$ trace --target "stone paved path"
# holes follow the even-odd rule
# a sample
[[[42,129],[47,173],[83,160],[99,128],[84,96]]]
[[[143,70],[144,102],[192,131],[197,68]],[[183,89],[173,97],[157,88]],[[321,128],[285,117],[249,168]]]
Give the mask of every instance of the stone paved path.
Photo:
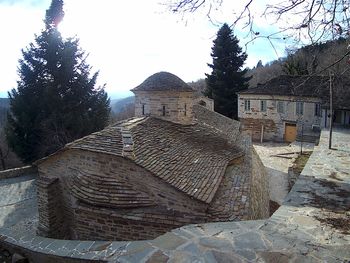
[[[267,172],[269,176],[269,181],[270,199],[281,205],[289,191],[288,169],[292,164],[297,156],[296,152],[300,152],[300,143],[291,143],[293,144],[281,143],[267,142],[265,143],[254,144],[254,147],[263,163],[266,168]],[[303,143],[303,149],[308,151],[312,151],[314,147],[314,144],[309,144]],[[283,155],[283,156],[292,158],[291,159],[275,156],[282,153],[295,153],[293,154]]]
[[[34,234],[35,233],[38,219],[37,205],[36,198],[36,191],[35,180],[33,176],[23,176],[14,178],[0,180],[0,228],[5,227],[9,229],[23,231],[28,231]]]

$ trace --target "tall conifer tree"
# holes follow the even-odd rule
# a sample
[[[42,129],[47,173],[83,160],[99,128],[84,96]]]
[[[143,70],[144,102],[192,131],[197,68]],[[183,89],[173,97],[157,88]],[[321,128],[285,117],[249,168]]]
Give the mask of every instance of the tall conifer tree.
[[[6,128],[7,140],[10,146],[26,163],[50,154],[69,142],[103,128],[107,125],[110,111],[108,95],[104,92],[104,87],[95,87],[98,72],[90,75],[91,68],[86,62],[87,55],[80,49],[77,38],[63,39],[57,28],[64,16],[62,0],[52,0],[51,7],[46,11],[45,28],[28,47],[22,50],[23,58],[19,60],[17,89],[13,89],[9,94],[10,102],[10,113],[8,117],[8,124]]]
[[[212,53],[213,63],[208,65],[212,70],[211,74],[206,74],[207,90],[206,88],[205,95],[214,100],[214,106],[216,111],[228,117],[237,119],[238,106],[237,97],[237,92],[247,89],[249,77],[245,77],[247,70],[242,70],[242,67],[248,55],[240,49],[242,48],[237,44],[239,43],[238,39],[234,36],[232,31],[226,23],[218,30],[217,37],[213,42]]]

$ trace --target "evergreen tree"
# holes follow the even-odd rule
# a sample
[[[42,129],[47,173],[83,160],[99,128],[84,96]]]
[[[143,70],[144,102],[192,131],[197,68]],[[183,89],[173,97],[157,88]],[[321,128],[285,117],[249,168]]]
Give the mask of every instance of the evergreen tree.
[[[63,39],[57,27],[64,15],[62,0],[52,0],[50,8],[46,11],[45,28],[26,49],[22,50],[23,58],[19,60],[17,89],[13,89],[9,94],[10,102],[10,110],[6,132],[7,140],[11,148],[27,163],[47,155],[57,150],[67,143],[105,127],[108,121],[110,110],[108,97],[103,87],[95,88],[98,73],[90,74],[91,67],[86,62],[87,55],[80,48],[76,38]]]
[[[225,23],[219,30],[217,34],[217,38],[213,41],[214,45],[213,46],[211,55],[213,59],[213,64],[207,64],[212,70],[211,74],[206,74],[207,90],[206,88],[205,95],[214,100],[214,106],[216,111],[228,117],[237,119],[238,106],[237,97],[237,92],[247,89],[248,85],[249,77],[245,77],[247,70],[241,70],[242,67],[247,57],[246,53],[242,51],[241,47],[238,45],[239,41],[233,34],[233,33],[229,26]]]

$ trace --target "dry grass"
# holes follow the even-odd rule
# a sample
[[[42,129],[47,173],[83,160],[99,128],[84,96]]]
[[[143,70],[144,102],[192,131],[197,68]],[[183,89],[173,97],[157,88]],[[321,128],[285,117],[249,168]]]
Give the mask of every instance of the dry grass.
[[[301,173],[307,162],[312,153],[312,151],[306,151],[301,154],[299,154],[297,158],[295,160],[292,167],[294,172],[295,173],[299,175]]]

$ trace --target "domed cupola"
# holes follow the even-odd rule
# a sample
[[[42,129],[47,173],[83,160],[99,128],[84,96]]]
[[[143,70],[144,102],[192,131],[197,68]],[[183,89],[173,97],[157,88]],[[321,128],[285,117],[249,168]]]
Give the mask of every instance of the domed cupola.
[[[166,72],[160,72],[152,75],[138,86],[131,90],[135,95],[135,117],[147,116],[151,116],[178,123],[185,124],[190,124],[193,120],[193,113],[192,109],[194,101],[194,96],[195,90],[178,77],[176,75]]]

